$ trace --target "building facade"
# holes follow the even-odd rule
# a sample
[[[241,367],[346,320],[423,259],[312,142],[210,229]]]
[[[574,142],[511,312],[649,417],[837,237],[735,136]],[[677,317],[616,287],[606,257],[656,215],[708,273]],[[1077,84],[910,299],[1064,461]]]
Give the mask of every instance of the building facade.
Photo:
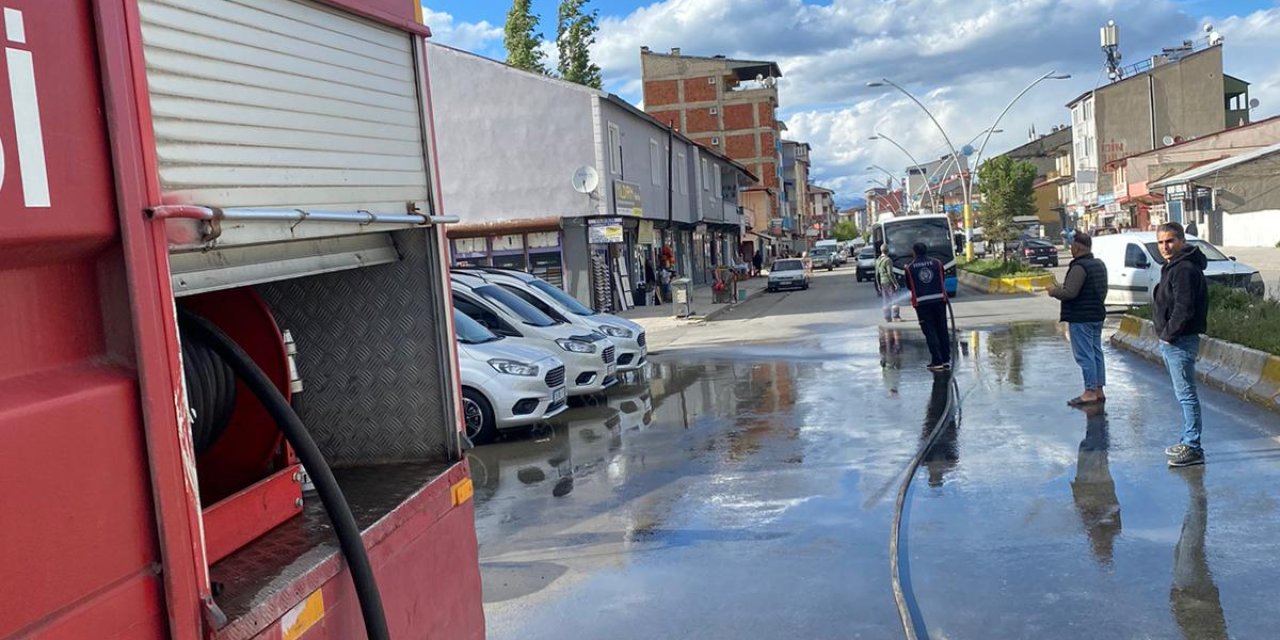
[[[708,57],[683,55],[678,47],[666,54],[656,53],[642,46],[641,57],[644,109],[658,120],[675,128],[692,140],[717,151],[745,166],[758,178],[760,185],[777,190],[774,196],[780,196],[782,184],[780,155],[782,124],[775,118],[779,102],[776,80],[783,75],[775,62],[738,60],[718,56]]]
[[[739,263],[744,222],[737,191],[756,180],[742,165],[696,143],[613,94],[523,71],[467,52],[431,44],[432,102],[437,118],[436,141],[445,209],[462,220],[449,229],[454,264],[496,266],[527,270],[555,284],[598,309],[623,310],[634,304],[637,284],[654,282],[658,268],[667,267],[697,283],[709,282],[716,266]]]
[[[812,213],[809,228],[817,232],[816,237],[820,239],[828,239],[833,237],[832,232],[839,218],[834,199],[834,191],[815,185],[810,184],[807,188],[810,199],[810,209]]]
[[[1075,193],[1067,208],[1073,216],[1090,215],[1110,218],[1110,222],[1131,225],[1135,222],[1123,218],[1108,165],[1122,158],[1171,145],[1248,123],[1248,83],[1223,73],[1222,43],[1201,47],[1189,42],[1125,69],[1118,80],[1081,95],[1067,104],[1072,114],[1072,123]],[[1098,216],[1099,208],[1106,215]]]
[[[797,254],[807,250],[811,227],[810,197],[807,190],[809,177],[811,148],[808,143],[784,140],[782,144],[782,175],[783,179],[782,206],[784,220],[789,219],[785,224],[790,233],[790,249]]]
[[[1034,139],[1000,155],[1031,163],[1036,169],[1036,177],[1034,186],[1036,215],[1043,236],[1055,240],[1059,239],[1064,228],[1070,228],[1070,223],[1066,218],[1066,204],[1069,200],[1070,184],[1074,178],[1070,166],[1070,156],[1073,142],[1071,126],[1054,126],[1049,133],[1040,135]]]

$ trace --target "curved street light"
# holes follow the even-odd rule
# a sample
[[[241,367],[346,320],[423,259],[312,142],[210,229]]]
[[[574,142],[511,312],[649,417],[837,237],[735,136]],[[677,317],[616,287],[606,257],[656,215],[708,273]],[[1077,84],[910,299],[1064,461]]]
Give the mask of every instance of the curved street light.
[[[966,239],[966,260],[973,260],[972,237],[971,190],[976,164],[1000,121],[1016,102],[1038,84],[1046,79],[1067,79],[1072,77],[1068,74],[1058,74],[1054,71],[1050,71],[1032,82],[1009,102],[990,128],[985,131],[987,135],[975,156],[975,164],[967,180],[961,174],[961,183],[964,201],[963,206],[963,220]],[[873,87],[891,86],[906,96],[922,109],[938,129],[947,143],[957,168],[960,168],[959,154],[939,122],[933,115],[915,96],[899,85],[886,78],[876,81],[868,82],[866,86]]]
[[[893,205],[896,198],[892,198],[887,201],[889,211],[896,213],[901,213],[901,210],[894,207]],[[892,187],[893,175],[889,173],[889,179],[885,187],[887,194],[885,195],[891,194],[893,190]],[[880,187],[880,183],[876,180],[872,179],[867,179],[867,183]],[[882,171],[886,171],[884,169],[877,166],[877,165],[873,165],[865,169],[869,171],[878,169]]]
[[[873,88],[888,85],[902,93],[918,106],[930,119],[942,135],[950,150],[957,167],[960,167],[959,154],[943,127],[925,105],[906,89],[886,78],[880,80],[868,82],[865,86]],[[966,238],[966,246],[971,246],[969,240],[971,233],[970,196],[969,186],[962,181],[962,186],[964,201],[964,226]]]
[[[869,140],[879,140],[883,139],[899,149],[912,161],[913,166],[923,167],[907,149],[888,136],[879,132],[875,132],[869,138]],[[926,175],[924,182],[924,187],[929,193],[931,206],[936,207],[938,203],[936,190],[932,189]],[[909,197],[914,194],[908,194]]]

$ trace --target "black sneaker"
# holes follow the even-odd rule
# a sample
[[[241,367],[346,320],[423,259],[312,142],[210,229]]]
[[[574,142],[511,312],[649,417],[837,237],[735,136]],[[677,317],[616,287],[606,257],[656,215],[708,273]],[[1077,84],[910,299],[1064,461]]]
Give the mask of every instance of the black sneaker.
[[[1187,445],[1179,443],[1169,447],[1164,450],[1165,455],[1171,458],[1175,458],[1181,455],[1190,448]]]
[[[1199,449],[1193,449],[1187,446],[1184,451],[1176,457],[1170,459],[1167,464],[1171,467],[1184,467],[1204,464],[1205,460],[1203,451]]]
[[[947,365],[941,364],[930,364],[925,367],[930,371],[939,372],[944,370]]]

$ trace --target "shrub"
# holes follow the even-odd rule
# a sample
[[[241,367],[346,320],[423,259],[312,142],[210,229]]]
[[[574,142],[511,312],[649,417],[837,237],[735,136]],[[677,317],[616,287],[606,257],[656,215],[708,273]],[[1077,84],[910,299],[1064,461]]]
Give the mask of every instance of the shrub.
[[[1046,269],[1025,265],[1016,261],[1005,261],[997,259],[985,259],[959,265],[961,269],[991,278],[1041,275],[1047,273]]]
[[[1209,292],[1208,336],[1280,356],[1280,302],[1273,299],[1264,299],[1253,296],[1244,291],[1211,284]],[[1133,315],[1147,319],[1151,319],[1151,307],[1144,306],[1133,310]]]

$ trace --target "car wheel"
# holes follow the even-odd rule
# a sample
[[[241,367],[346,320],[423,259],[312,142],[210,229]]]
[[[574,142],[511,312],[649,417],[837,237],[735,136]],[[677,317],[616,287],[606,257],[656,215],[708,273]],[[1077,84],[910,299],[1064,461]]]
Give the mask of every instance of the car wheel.
[[[832,271],[834,267],[829,265],[828,264],[827,271]]]
[[[497,432],[494,413],[492,407],[482,394],[473,389],[463,389],[463,416],[467,437],[475,445],[485,444],[493,440]]]
[[[775,287],[769,286],[771,287],[767,287],[766,292],[769,293],[775,293],[776,291]]]
[[[808,290],[810,285],[807,282],[802,285],[802,290]]]

